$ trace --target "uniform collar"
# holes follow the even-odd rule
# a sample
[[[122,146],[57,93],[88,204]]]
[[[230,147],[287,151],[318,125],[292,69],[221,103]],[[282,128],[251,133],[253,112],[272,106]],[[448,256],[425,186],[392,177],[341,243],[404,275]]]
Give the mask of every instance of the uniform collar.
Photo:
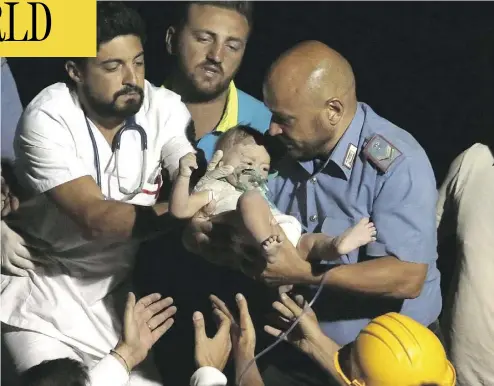
[[[352,169],[360,149],[358,149],[360,136],[363,126],[365,115],[360,102],[357,105],[357,110],[349,126],[331,153],[329,159],[325,162],[321,162],[321,166],[315,166],[316,161],[305,161],[300,163],[303,168],[312,175],[322,171],[331,163],[335,165],[344,173],[346,179],[348,180],[351,174]],[[352,151],[354,152],[352,161],[348,162],[347,156],[351,155]]]
[[[226,105],[221,119],[216,127],[214,131],[220,132],[225,132],[238,124],[238,92],[233,80],[232,80],[229,85]],[[166,88],[169,83],[169,80],[165,80],[164,84],[161,86]]]

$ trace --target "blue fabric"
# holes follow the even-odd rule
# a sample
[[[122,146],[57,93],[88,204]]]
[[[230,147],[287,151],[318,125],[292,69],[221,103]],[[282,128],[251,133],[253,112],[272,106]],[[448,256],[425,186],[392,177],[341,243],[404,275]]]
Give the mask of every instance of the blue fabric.
[[[238,124],[248,124],[262,133],[264,133],[268,130],[271,118],[271,114],[270,112],[263,103],[244,92],[237,89],[238,99]],[[222,133],[214,131],[207,134],[199,140],[197,146],[204,151],[205,158],[209,162],[214,152],[215,145],[218,138]]]
[[[16,84],[6,59],[2,57],[1,68],[1,108],[0,112],[1,118],[1,157],[13,161],[15,158],[13,147],[13,142],[17,124],[23,110]]]
[[[376,242],[342,257],[338,264],[354,264],[365,258],[370,259],[382,256],[393,255],[404,261],[428,264],[429,268],[423,291],[418,298],[404,301],[380,301],[376,299],[360,299],[356,296],[333,293],[328,289],[316,306],[321,326],[326,334],[340,344],[346,344],[355,339],[358,333],[374,316],[393,310],[407,315],[427,326],[437,318],[441,309],[440,274],[436,266],[437,251],[435,208],[437,197],[436,183],[433,171],[425,151],[411,135],[378,115],[367,104],[359,103],[356,114],[350,126],[333,151],[328,161],[319,167],[312,162],[299,162],[286,158],[280,164],[277,177],[269,181],[269,187],[273,201],[280,210],[299,219],[308,232],[320,232],[333,236],[339,235],[349,227],[354,225],[363,217],[370,217],[375,224],[378,232]],[[366,144],[375,134],[379,134],[402,153],[384,173],[365,157],[362,151]],[[345,159],[351,144],[358,148],[353,167],[345,167]]]

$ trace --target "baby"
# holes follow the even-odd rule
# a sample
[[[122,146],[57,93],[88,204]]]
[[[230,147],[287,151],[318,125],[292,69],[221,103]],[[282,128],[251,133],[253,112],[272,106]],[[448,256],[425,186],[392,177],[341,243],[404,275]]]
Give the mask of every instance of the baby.
[[[277,223],[282,229],[286,237],[297,249],[302,258],[318,260],[333,260],[375,240],[376,230],[373,223],[367,218],[363,218],[355,225],[336,237],[331,237],[324,234],[302,234],[302,226],[296,218],[282,213],[266,197],[266,183],[270,166],[270,155],[266,149],[263,135],[249,126],[239,125],[226,132],[218,139],[215,150],[224,153],[218,166],[230,165],[234,172],[221,180],[211,180],[204,184],[197,186],[193,193],[189,195],[189,183],[193,170],[198,168],[195,154],[189,153],[180,159],[179,172],[174,182],[170,199],[170,211],[175,217],[183,219],[191,217],[214,198],[216,202],[215,214],[238,209],[245,226],[256,244],[260,246],[263,254],[268,262],[274,262],[279,247],[285,238],[280,234],[273,234],[272,225]]]

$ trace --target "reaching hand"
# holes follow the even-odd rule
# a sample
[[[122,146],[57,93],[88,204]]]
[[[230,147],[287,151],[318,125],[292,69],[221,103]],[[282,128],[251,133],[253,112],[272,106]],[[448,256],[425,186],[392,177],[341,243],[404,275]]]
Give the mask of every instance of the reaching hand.
[[[27,248],[27,244],[24,239],[8,226],[5,221],[1,221],[1,265],[2,273],[5,273],[17,276],[28,276],[27,270],[32,270],[36,267],[33,261],[40,262],[39,260],[31,256],[31,252]]]
[[[198,169],[197,159],[195,154],[191,152],[192,153],[188,153],[179,159],[179,175],[183,177],[190,177],[192,174],[194,170]]]
[[[247,301],[242,294],[237,294],[236,297],[237,304],[239,311],[239,322],[236,321],[224,302],[214,295],[209,296],[214,308],[227,315],[231,322],[231,334],[233,351],[235,355],[241,354],[244,356],[254,356],[256,341],[256,336],[254,326],[249,311]]]
[[[213,295],[209,296],[214,308],[221,311],[228,316],[231,322],[230,335],[231,334],[233,353],[236,371],[236,385],[256,385],[260,386],[264,384],[255,360],[255,354],[256,336],[254,326],[249,311],[247,301],[242,294],[237,294],[236,299],[239,312],[239,318],[237,322],[228,309],[225,303]]]
[[[232,174],[234,170],[233,166],[228,165],[218,166],[223,156],[223,151],[219,150],[214,153],[212,158],[207,167],[205,175],[200,179],[196,185],[195,190],[199,190],[207,183],[212,180],[217,180],[228,176]]]
[[[133,293],[129,293],[125,310],[123,328],[123,335],[115,350],[119,354],[124,358],[129,371],[143,361],[147,356],[149,351],[156,342],[174,323],[172,316],[176,313],[177,309],[173,304],[173,299],[169,297],[165,299],[161,299],[161,295],[156,293],[143,297],[136,304],[136,298]]]
[[[214,337],[210,338],[206,335],[204,318],[201,312],[195,312],[193,316],[194,329],[195,333],[195,358],[198,368],[206,366],[215,367],[222,372],[228,360],[232,346],[230,336],[230,330],[231,322],[228,316],[218,309],[214,309],[214,314],[217,320],[218,326],[218,330]]]
[[[278,324],[280,328],[276,328],[271,326],[265,326],[265,331],[271,335],[277,337],[289,328],[295,319],[301,315],[304,308],[308,308],[301,318],[298,324],[285,339],[305,353],[309,355],[313,354],[313,351],[317,345],[317,343],[324,335],[319,326],[317,318],[313,310],[310,308],[301,295],[295,295],[295,301],[290,298],[285,292],[280,295],[280,301],[273,302],[273,307],[279,314]]]

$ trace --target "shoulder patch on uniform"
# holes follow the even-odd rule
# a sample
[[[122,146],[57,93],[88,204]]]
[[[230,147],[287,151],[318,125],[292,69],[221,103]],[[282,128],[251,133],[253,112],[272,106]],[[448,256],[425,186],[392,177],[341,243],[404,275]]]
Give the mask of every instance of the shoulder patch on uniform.
[[[402,152],[396,148],[393,144],[380,135],[376,134],[371,138],[365,146],[363,150],[364,156],[371,162],[381,171],[385,173],[395,160],[399,158],[402,154]]]

